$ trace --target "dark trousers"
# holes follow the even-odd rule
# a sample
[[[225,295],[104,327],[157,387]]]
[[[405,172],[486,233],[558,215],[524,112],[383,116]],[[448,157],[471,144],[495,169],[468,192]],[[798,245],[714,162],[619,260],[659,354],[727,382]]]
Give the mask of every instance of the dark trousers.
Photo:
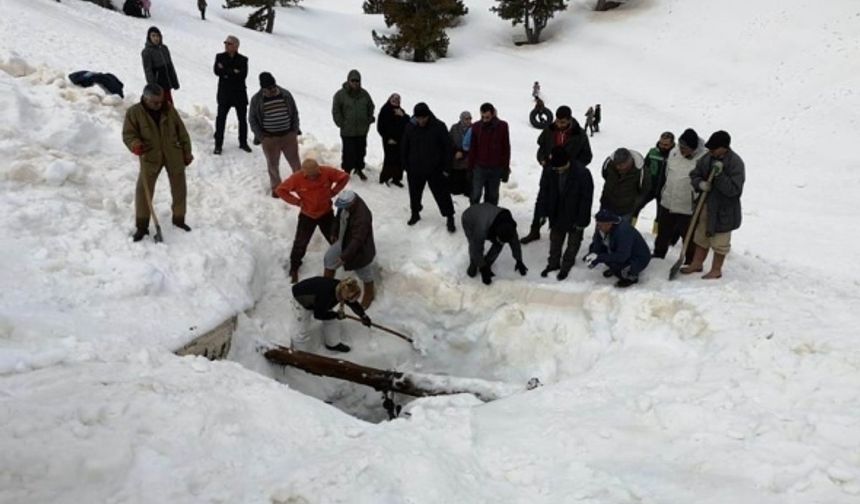
[[[672,213],[664,207],[658,205],[658,213],[657,217],[658,227],[658,233],[655,240],[653,256],[659,258],[665,258],[668,251],[669,246],[674,246],[679,240],[683,240],[692,218],[691,215]],[[688,246],[684,252],[685,256],[685,265],[691,262],[694,251],[694,247]]]
[[[650,256],[639,258],[634,258],[625,263],[607,263],[606,265],[613,273],[617,278],[626,278],[631,279],[638,278],[638,276],[647,266],[650,262]]]
[[[410,206],[413,214],[420,213],[423,208],[422,203],[422,198],[425,185],[429,185],[432,194],[443,217],[454,216],[453,200],[447,185],[446,177],[440,172],[436,172],[429,174],[425,174],[410,172],[408,175],[408,183],[410,198]]]
[[[227,116],[231,108],[235,108],[239,127],[239,145],[247,145],[247,132],[248,128],[247,121],[247,104],[219,103],[217,113],[215,135],[214,133],[215,146],[220,149],[223,145],[225,126]]]
[[[315,230],[319,228],[325,239],[331,244],[332,242],[330,234],[334,220],[334,215],[332,211],[317,219],[314,219],[302,213],[299,214],[297,227],[290,258],[290,271],[297,271],[300,266],[308,245],[313,236]]]
[[[471,192],[472,186],[470,174],[472,173],[466,169],[454,169],[450,172],[449,181],[449,188],[452,195],[461,194],[471,198]]]
[[[573,267],[583,239],[583,230],[576,228],[572,230],[560,229],[550,229],[550,245],[548,261],[548,265],[551,269],[555,269],[559,268],[566,271]],[[562,249],[564,244],[566,238],[568,243],[566,249],[562,256]]]
[[[403,178],[403,168],[401,164],[400,149],[400,144],[389,144],[383,140],[384,156],[383,166],[379,179],[380,183],[385,183],[389,181],[401,182]]]
[[[502,175],[502,168],[482,167],[479,166],[474,168],[472,175],[473,179],[472,190],[470,200],[470,204],[477,204],[481,202],[482,192],[485,202],[498,205],[500,187]]]
[[[638,218],[640,211],[648,205],[651,201],[656,200],[657,204],[658,212],[660,207],[660,200],[659,195],[656,188],[656,182],[652,179],[651,183],[652,183],[651,187],[649,191],[644,197],[640,204],[634,211],[632,216]]]
[[[365,161],[367,142],[366,134],[365,136],[352,136],[350,137],[342,136],[342,160],[341,165],[342,169],[348,173],[355,171],[362,171],[365,166]]]

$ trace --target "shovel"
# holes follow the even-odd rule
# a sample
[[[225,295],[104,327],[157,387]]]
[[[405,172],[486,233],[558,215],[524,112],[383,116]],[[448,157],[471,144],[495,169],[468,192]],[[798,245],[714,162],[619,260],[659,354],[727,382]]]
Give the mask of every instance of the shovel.
[[[670,270],[669,277],[670,282],[676,278],[684,262],[686,250],[690,245],[690,241],[698,221],[699,216],[707,195],[707,191],[703,191],[699,198],[691,221],[686,232],[679,258],[673,265]],[[712,168],[708,178],[709,185],[712,181],[714,176],[714,171]]]
[[[156,229],[156,232],[153,238],[156,243],[161,243],[163,240],[161,229],[155,212],[153,206],[152,197],[150,194],[143,166],[141,166],[141,175],[144,188],[145,195],[148,207]]]
[[[380,325],[375,323],[371,323],[371,326],[396,336],[414,345],[414,340],[411,338],[401,333],[386,327]],[[361,322],[361,318],[348,314],[344,314],[346,318]]]

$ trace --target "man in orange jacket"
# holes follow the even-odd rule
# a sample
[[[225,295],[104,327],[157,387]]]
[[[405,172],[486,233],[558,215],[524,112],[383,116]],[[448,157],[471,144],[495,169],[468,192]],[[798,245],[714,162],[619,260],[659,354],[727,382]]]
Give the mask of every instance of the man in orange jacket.
[[[298,222],[290,258],[290,275],[292,284],[298,282],[298,270],[315,229],[319,228],[325,239],[331,243],[330,231],[333,223],[332,199],[346,186],[350,177],[346,172],[327,166],[320,166],[315,159],[309,158],[303,161],[301,169],[282,182],[276,189],[276,194],[288,203],[300,207]]]

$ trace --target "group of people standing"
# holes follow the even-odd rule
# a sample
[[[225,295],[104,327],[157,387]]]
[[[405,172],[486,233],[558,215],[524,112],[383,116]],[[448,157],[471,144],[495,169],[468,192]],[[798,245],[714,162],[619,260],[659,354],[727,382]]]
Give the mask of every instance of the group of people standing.
[[[216,55],[213,71],[218,78],[217,109],[213,154],[222,154],[227,115],[236,109],[239,148],[249,153],[248,122],[255,146],[260,144],[267,162],[271,195],[301,209],[290,255],[289,274],[298,303],[326,320],[343,317],[330,309],[336,304],[351,306],[363,323],[371,324],[365,312],[374,298],[375,248],[371,210],[356,192],[344,189],[353,174],[364,182],[368,132],[375,121],[385,154],[378,182],[402,187],[404,172],[408,183],[411,215],[406,223],[411,227],[421,219],[423,191],[428,186],[449,232],[456,232],[452,195],[465,194],[471,203],[460,219],[470,248],[467,275],[492,284],[492,266],[506,243],[512,249],[516,271],[525,277],[528,270],[522,259],[521,246],[539,240],[542,226],[549,223],[549,250],[543,278],[554,272],[559,281],[567,278],[576,260],[592,216],[594,184],[589,165],[593,159],[588,133],[596,132],[600,110],[589,109],[584,130],[566,105],[557,108],[554,120],[537,136],[537,161],[542,169],[529,233],[520,239],[512,212],[499,206],[500,185],[510,177],[511,148],[509,127],[490,102],[480,105],[480,120],[473,123],[471,113],[464,110],[450,129],[432,111],[426,102],[418,102],[408,114],[398,93],[391,94],[375,118],[375,106],[358,70],[350,70],[344,83],[333,97],[331,114],[342,140],[341,169],[319,164],[313,157],[300,161],[297,136],[301,135],[299,112],[293,96],[268,72],[259,73],[259,89],[248,102],[246,85],[248,58],[239,53],[239,39],[227,36],[223,52]],[[702,272],[709,249],[715,251],[711,269],[703,278],[720,278],[732,231],[741,225],[740,198],[744,182],[744,161],[730,148],[730,134],[717,130],[706,143],[690,128],[678,138],[666,131],[646,156],[627,148],[618,148],[602,164],[603,187],[595,217],[596,228],[584,260],[589,268],[605,264],[604,277],[616,277],[618,288],[635,284],[653,256],[660,259],[694,225],[693,246],[687,249],[684,273]],[[173,104],[172,90],[179,90],[179,79],[159,29],[151,26],[142,56],[146,84],[141,101],[127,110],[122,141],[140,160],[141,169],[135,198],[136,242],[147,235],[155,182],[162,168],[168,172],[173,200],[173,225],[190,232],[185,219],[185,167],[193,161],[190,138]],[[318,228],[329,245],[323,259],[324,275],[299,282],[299,271],[311,238]],[[638,214],[653,199],[657,204],[656,236],[653,254],[635,225]],[[335,273],[341,267],[356,274],[363,285],[352,279],[336,282]],[[326,337],[327,348],[346,352],[350,348],[335,337]],[[279,167],[281,154],[287,159],[293,174],[282,180]],[[694,208],[701,208],[693,222]]]

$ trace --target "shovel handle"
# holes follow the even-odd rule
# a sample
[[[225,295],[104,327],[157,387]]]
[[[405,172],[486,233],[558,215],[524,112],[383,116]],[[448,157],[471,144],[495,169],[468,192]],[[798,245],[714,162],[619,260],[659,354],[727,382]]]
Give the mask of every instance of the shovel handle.
[[[414,343],[413,339],[401,333],[389,328],[380,325],[372,322],[371,326],[380,330],[387,332],[400,338],[410,343]],[[344,314],[346,318],[357,321],[362,322],[361,318],[348,314]]]

